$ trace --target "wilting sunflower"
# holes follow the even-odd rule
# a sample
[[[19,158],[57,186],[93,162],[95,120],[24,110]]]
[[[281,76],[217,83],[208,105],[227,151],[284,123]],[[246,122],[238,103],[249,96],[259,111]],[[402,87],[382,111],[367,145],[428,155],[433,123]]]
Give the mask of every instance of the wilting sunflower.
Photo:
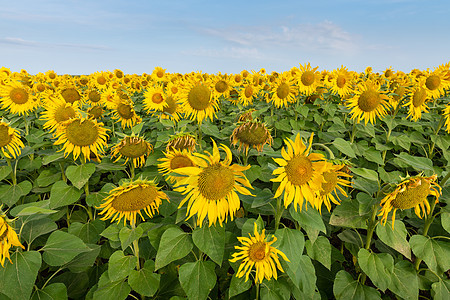
[[[132,181],[126,181],[120,186],[110,191],[108,197],[104,198],[104,202],[97,208],[103,209],[99,214],[104,215],[100,220],[106,220],[110,218],[113,223],[116,219],[118,224],[123,217],[125,226],[127,219],[132,224],[136,223],[137,213],[141,216],[142,220],[146,220],[145,219],[140,210],[144,210],[148,217],[153,218],[153,215],[159,212],[158,209],[162,203],[162,199],[169,201],[168,196],[163,192],[160,189],[153,181],[139,179]]]
[[[63,144],[64,154],[66,158],[72,152],[75,161],[83,153],[82,159],[83,161],[90,160],[91,152],[97,156],[103,153],[103,148],[107,145],[106,141],[108,137],[106,133],[107,129],[104,128],[102,123],[90,118],[73,118],[61,123],[61,129],[55,133],[55,137],[57,140],[53,145],[58,145]]]
[[[330,84],[330,88],[331,92],[332,92],[339,95],[340,97],[344,97],[348,95],[353,91],[352,87],[353,83],[353,76],[349,73],[347,68],[343,66],[340,66],[342,67],[332,72],[332,78]]]
[[[243,122],[252,121],[253,119],[252,113],[256,110],[254,109],[249,109],[241,114],[238,119],[238,122]]]
[[[409,178],[398,184],[394,191],[385,196],[381,201],[380,205],[382,206],[379,216],[383,216],[381,222],[384,226],[387,220],[389,212],[393,209],[392,220],[392,227],[394,227],[396,209],[407,209],[414,208],[415,214],[420,218],[422,218],[422,214],[425,214],[425,208],[428,215],[430,211],[430,206],[427,199],[428,195],[436,196],[436,204],[442,191],[441,187],[436,183],[437,175],[434,175],[429,177],[418,176]]]
[[[176,175],[178,174],[174,173],[176,169],[186,167],[195,167],[196,165],[195,161],[199,158],[194,157],[190,151],[186,149],[179,150],[175,149],[170,150],[164,153],[165,157],[157,160],[162,163],[158,164],[158,169],[161,174],[165,177],[167,181],[173,183],[179,179],[184,178]]]
[[[169,141],[167,143],[166,147],[166,151],[170,151],[174,149],[177,150],[182,150],[186,149],[191,152],[195,151],[195,148],[197,144],[196,139],[196,138],[189,133],[180,132],[180,133],[170,137]]]
[[[220,225],[227,220],[228,214],[233,219],[240,206],[240,201],[236,191],[244,195],[252,195],[245,187],[253,189],[251,185],[244,174],[242,172],[250,168],[250,165],[244,167],[235,164],[231,165],[232,154],[229,148],[222,144],[221,147],[226,153],[226,157],[224,161],[220,161],[219,149],[213,140],[213,151],[212,155],[205,151],[206,155],[195,153],[193,155],[201,159],[195,161],[198,166],[194,167],[186,167],[176,169],[176,173],[187,177],[178,180],[176,186],[176,190],[187,196],[180,202],[179,208],[188,201],[187,210],[187,219],[197,214],[197,225],[202,226],[204,219],[208,216],[209,227],[219,221]]]
[[[357,123],[364,119],[366,125],[370,121],[373,125],[377,117],[381,118],[386,115],[386,110],[389,106],[389,98],[386,94],[386,92],[380,90],[380,87],[381,86],[372,81],[369,80],[359,83],[354,91],[354,96],[347,100],[347,107],[351,109],[352,119],[357,119]]]
[[[277,281],[277,268],[282,272],[284,272],[279,260],[278,255],[280,255],[285,261],[290,262],[290,261],[283,252],[270,245],[277,241],[276,236],[272,236],[272,241],[268,242],[265,233],[265,229],[263,229],[261,234],[258,233],[256,221],[254,224],[254,237],[249,232],[249,237],[237,237],[242,246],[235,246],[235,249],[240,251],[232,254],[233,258],[228,261],[233,262],[237,262],[238,260],[242,260],[236,273],[236,277],[240,278],[245,275],[245,281],[248,281],[250,273],[252,272],[253,267],[255,267],[255,275],[254,277],[255,283],[262,283],[263,279],[271,280],[272,276]]]
[[[211,81],[209,79],[203,80],[199,80],[197,75],[196,77],[190,77],[185,83],[180,95],[182,110],[185,114],[186,117],[192,120],[196,119],[199,124],[205,119],[207,118],[214,119],[215,113],[219,108],[218,104],[216,100],[213,96],[213,89]]]
[[[142,167],[145,163],[145,159],[153,150],[153,146],[142,138],[138,136],[128,136],[123,138],[120,143],[113,147],[111,154],[112,159],[117,155],[117,159],[113,162],[117,162],[120,158],[124,157],[125,159],[124,165],[129,161],[127,160],[132,160],[133,165],[137,168]]]
[[[144,108],[148,111],[146,112],[162,111],[165,107],[169,106],[168,105],[165,100],[166,100],[166,96],[162,85],[156,85],[152,87],[148,87],[148,89],[144,92],[143,96],[144,96],[143,102]]]
[[[286,148],[282,148],[281,152],[282,158],[272,158],[280,167],[273,171],[273,175],[278,175],[278,177],[270,180],[274,182],[281,182],[273,198],[280,197],[284,190],[284,204],[286,209],[290,203],[294,202],[294,209],[297,210],[297,204],[302,209],[304,199],[313,206],[317,208],[319,204],[313,194],[318,192],[322,189],[322,185],[325,181],[323,173],[330,169],[323,155],[318,153],[308,153],[311,149],[313,137],[312,132],[309,142],[308,149],[303,143],[299,134],[297,134],[294,142],[290,138],[285,139]]]
[[[120,121],[122,128],[126,128],[127,127],[131,128],[132,127],[136,124],[140,123],[142,120],[136,113],[133,107],[133,103],[130,101],[124,100],[120,100],[122,101],[117,102],[112,117],[117,120]]]
[[[49,129],[50,132],[57,130],[61,123],[70,119],[75,118],[79,116],[78,109],[78,102],[73,103],[75,104],[67,103],[60,93],[53,93],[47,95],[46,100],[44,106],[45,110],[41,114],[41,119],[47,122],[43,124],[44,129]]]
[[[18,157],[21,153],[21,149],[23,149],[24,145],[20,138],[18,130],[10,127],[9,124],[0,121],[0,147],[4,156],[7,158],[14,158]]]
[[[422,112],[427,113],[428,111],[428,107],[426,103],[429,97],[427,89],[419,84],[410,89],[408,93],[409,99],[403,106],[409,108],[407,117],[411,117],[414,122],[421,118]]]
[[[28,114],[28,112],[33,110],[40,105],[39,101],[33,94],[32,89],[28,86],[21,83],[15,80],[11,80],[4,84],[5,85],[0,85],[0,101],[3,109],[8,109],[11,113],[15,114],[24,115]]]
[[[304,66],[300,64],[300,72],[296,75],[297,77],[299,92],[307,96],[308,96],[312,94],[317,91],[316,90],[317,86],[320,84],[321,76],[320,72],[317,71],[318,67],[312,68],[311,67],[310,63],[309,63]]]
[[[10,257],[9,250],[12,246],[22,247],[22,249],[26,249],[20,242],[18,236],[12,227],[9,225],[5,215],[1,211],[1,205],[0,208],[0,262],[3,268],[4,267],[4,263],[7,257],[12,264]]]
[[[351,182],[340,177],[345,177],[350,178],[352,176],[340,170],[345,166],[343,165],[334,165],[328,168],[328,171],[324,172],[323,175],[325,181],[322,185],[320,192],[314,195],[318,198],[315,202],[319,203],[318,207],[319,213],[323,202],[329,211],[331,210],[331,205],[330,201],[338,205],[340,204],[340,200],[337,192],[338,190],[347,198],[347,194],[342,187],[345,186],[349,187]]]
[[[257,149],[257,151],[262,151],[263,146],[266,144],[271,145],[273,140],[271,135],[265,124],[257,121],[248,121],[235,128],[230,138],[232,146],[239,144],[239,152],[243,147],[246,154],[247,154],[250,147]]]
[[[447,104],[446,108],[443,110],[443,114],[445,118],[445,125],[447,129],[447,132],[450,133],[450,104]]]
[[[298,92],[298,88],[296,87],[294,78],[290,74],[290,72],[286,72],[279,75],[275,81],[271,83],[272,88],[271,89],[272,94],[271,101],[277,108],[282,107],[287,107],[288,103],[294,103]]]

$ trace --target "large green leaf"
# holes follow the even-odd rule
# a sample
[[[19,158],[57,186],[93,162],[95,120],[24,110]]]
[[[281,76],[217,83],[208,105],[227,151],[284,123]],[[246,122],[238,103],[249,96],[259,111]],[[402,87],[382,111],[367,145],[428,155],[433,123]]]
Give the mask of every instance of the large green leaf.
[[[216,283],[215,264],[210,261],[198,261],[190,263],[186,263],[181,266],[179,270],[179,280],[182,287],[189,299],[193,299],[197,300],[203,299],[207,299],[208,295],[215,285]]]
[[[155,261],[155,266],[156,270],[157,270],[165,266],[171,262],[184,257],[192,250],[193,244],[190,236],[179,228],[177,227],[171,227],[166,230],[162,235]]]
[[[89,246],[89,251],[80,253],[67,264],[66,266],[72,273],[76,273],[85,272],[89,270],[89,268],[93,266],[101,250],[101,246],[100,245],[92,244],[87,244],[88,248]]]
[[[394,262],[393,257],[386,253],[372,253],[365,249],[360,249],[358,253],[358,262],[362,270],[368,275],[371,280],[378,288],[384,292],[388,287],[391,281],[390,274],[392,274],[394,266]]]
[[[129,275],[131,271],[135,269],[137,262],[136,256],[125,255],[122,251],[118,250],[112,254],[109,260],[108,267],[108,276],[111,281],[117,281],[125,278]]]
[[[282,278],[280,278],[277,280],[264,281],[261,285],[260,292],[261,300],[280,300],[289,299],[291,294],[290,289],[291,289],[288,283]]]
[[[414,253],[418,257],[424,261],[430,269],[436,272],[441,273],[447,271],[450,267],[450,260],[441,258],[450,257],[450,243],[446,241],[439,241],[420,235],[415,235],[411,237],[409,242]]]
[[[355,174],[364,178],[365,179],[372,181],[378,181],[378,174],[376,171],[369,169],[363,168],[359,167],[361,168],[352,168],[351,171]]]
[[[147,260],[144,265],[144,267],[139,270],[132,270],[128,278],[128,282],[132,289],[140,294],[148,297],[152,297],[156,292],[159,288],[161,275],[156,273],[153,273],[155,264],[153,260]]]
[[[194,230],[192,234],[192,239],[194,243],[199,249],[205,253],[215,262],[220,266],[222,263],[225,247],[225,228],[221,226],[217,225],[207,226],[199,227]]]
[[[91,163],[85,163],[87,164],[83,164],[76,166],[72,165],[67,167],[66,171],[66,175],[69,180],[71,181],[72,185],[79,189],[83,188],[84,186],[95,171],[95,164]]]
[[[69,225],[68,232],[81,238],[83,242],[92,244],[97,243],[100,238],[101,238],[100,233],[102,233],[105,228],[105,222],[98,219],[90,221],[84,223],[75,222]]]
[[[55,172],[51,170],[45,170],[41,171],[38,177],[35,182],[40,187],[46,187],[55,182],[61,179],[61,173],[59,172]]]
[[[388,288],[390,290],[400,297],[406,300],[413,300],[418,299],[419,294],[418,279],[417,274],[412,264],[405,260],[401,260],[394,265],[393,273],[392,271],[391,276],[391,281]]]
[[[434,300],[448,300],[450,297],[450,280],[446,279],[447,280],[439,280],[439,281],[432,284],[432,295]]]
[[[296,269],[291,268],[289,263],[284,262],[284,260],[281,261],[284,269],[290,278],[293,283],[306,297],[310,298],[314,297],[316,287],[316,283],[317,279],[314,266],[311,261],[309,257],[305,255],[301,255],[299,258],[299,263]]]
[[[305,243],[305,239],[303,234],[301,231],[284,227],[286,228],[278,229],[275,233],[277,240],[272,246],[275,247],[279,250],[285,254],[290,261],[288,266],[293,270],[297,270],[300,264],[301,260],[301,255],[303,252]]]
[[[1,181],[10,175],[12,171],[12,168],[10,166],[6,165],[4,166],[0,166],[0,181]]]
[[[394,154],[398,157],[396,159],[400,160],[413,168],[418,171],[422,171],[426,170],[433,171],[433,162],[431,159],[423,157],[413,156],[405,152],[401,152],[400,154]]]
[[[252,282],[250,279],[246,281],[245,280],[245,276],[239,277],[241,278],[236,277],[235,273],[233,277],[232,277],[229,289],[229,296],[230,298],[242,293],[246,291],[251,288],[252,284]]]
[[[289,212],[293,219],[294,218],[300,225],[301,226],[306,226],[310,228],[318,230],[323,232],[326,233],[326,228],[321,215],[317,210],[310,207],[307,210],[305,206],[302,211],[298,210],[296,212],[293,205],[291,205],[289,209]]]
[[[441,214],[441,223],[443,228],[449,233],[450,233],[450,214],[449,212],[445,212]]]
[[[41,266],[41,256],[39,252],[33,251],[28,251],[26,252],[14,252],[11,256],[12,265],[8,260],[5,262],[5,266],[0,268],[0,292],[13,299],[21,300],[19,299],[29,300],[39,270]]]
[[[53,232],[49,237],[46,243],[42,249],[43,253],[43,258],[45,262],[51,266],[60,266],[67,263],[71,260],[77,255],[83,252],[90,251],[90,250],[82,240],[75,235],[58,230]]]
[[[47,285],[45,288],[36,290],[33,294],[31,299],[34,300],[52,300],[67,299],[67,290],[66,286],[62,283],[52,283],[54,284]]]
[[[339,151],[350,157],[355,158],[356,158],[356,155],[354,151],[350,142],[345,140],[341,138],[336,138],[332,143]]]
[[[360,228],[367,229],[366,219],[359,215],[359,205],[358,201],[347,200],[343,200],[340,205],[336,206],[333,211],[329,223],[331,225],[343,227]]]
[[[377,300],[381,299],[380,294],[378,291],[371,287],[363,285],[358,281],[353,279],[351,275],[344,270],[340,270],[336,275],[334,284],[333,289],[334,294],[337,300],[343,299],[344,300],[351,300],[353,299],[358,300],[362,299],[367,300]]]
[[[326,268],[330,270],[331,268],[331,245],[329,241],[326,237],[322,236],[319,236],[313,244],[310,240],[306,240],[306,247],[308,255],[310,258],[316,260],[326,267]]]
[[[108,275],[109,272],[104,272],[100,278],[98,283],[98,287],[93,296],[94,300],[112,299],[119,300],[126,299],[130,293],[131,289],[127,282],[125,280],[111,281]]]
[[[50,208],[52,209],[72,204],[77,201],[80,197],[83,192],[73,187],[68,185],[63,181],[56,181],[52,186],[50,194]]]
[[[397,220],[393,229],[391,221],[387,221],[385,225],[379,223],[376,228],[376,233],[379,238],[382,242],[396,250],[405,256],[406,258],[411,259],[411,251],[410,246],[407,240],[406,241],[407,232],[406,228],[403,222],[399,220]]]
[[[27,181],[23,181],[15,185],[1,185],[0,188],[0,201],[10,207],[14,205],[20,198],[21,197],[26,195],[31,191],[32,187],[32,186],[31,182]]]
[[[132,228],[127,227],[123,227],[119,232],[119,238],[121,242],[121,246],[123,250],[124,250],[134,242],[135,240],[139,240],[139,238],[143,235],[144,231],[142,227]]]
[[[42,219],[32,220],[24,224],[22,230],[21,237],[29,244],[31,244],[37,237],[48,233],[58,229],[57,224],[52,220],[48,218],[44,218]]]

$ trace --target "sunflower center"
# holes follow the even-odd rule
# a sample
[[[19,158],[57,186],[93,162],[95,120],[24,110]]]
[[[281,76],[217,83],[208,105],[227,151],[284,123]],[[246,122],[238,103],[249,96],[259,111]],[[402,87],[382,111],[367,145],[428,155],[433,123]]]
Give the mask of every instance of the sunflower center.
[[[86,85],[89,81],[87,77],[82,77],[80,80],[80,84],[82,85]]]
[[[29,96],[26,90],[22,88],[13,88],[10,92],[10,97],[13,102],[17,104],[23,104],[27,102],[29,97]]]
[[[215,87],[216,91],[220,93],[224,93],[228,88],[228,84],[223,80],[218,81],[215,85]]]
[[[391,77],[393,74],[392,70],[388,69],[389,70],[386,70],[384,75],[386,76],[384,77]]]
[[[75,117],[75,111],[73,107],[71,106],[64,107],[62,106],[58,108],[57,108],[54,115],[56,122],[59,123]]]
[[[124,119],[131,119],[133,116],[133,112],[131,106],[128,104],[123,103],[119,103],[117,107],[117,111],[120,116]]]
[[[166,98],[166,103],[169,105],[163,108],[163,112],[165,112],[173,115],[176,111],[178,105],[175,100],[172,96],[170,96]]]
[[[154,187],[150,186],[142,186],[140,185],[125,192],[115,197],[111,204],[111,205],[116,211],[121,212],[137,211],[145,208],[151,205],[157,198],[157,191]]]
[[[432,75],[427,78],[425,83],[426,87],[430,90],[434,90],[438,88],[439,88],[441,80],[440,80],[439,76],[435,75]]]
[[[52,80],[56,78],[56,74],[54,73],[49,73],[49,75],[48,75],[51,80],[52,78]]]
[[[315,79],[315,75],[314,72],[310,71],[305,71],[301,76],[301,81],[303,85],[308,86],[314,83]]]
[[[252,97],[253,93],[253,90],[252,85],[251,87],[250,85],[246,87],[244,91],[244,94],[246,98],[248,98]]]
[[[358,106],[362,111],[366,112],[370,112],[376,109],[379,105],[381,101],[379,93],[374,90],[368,90],[364,91],[360,96],[358,100]]]
[[[211,97],[211,93],[209,89],[205,86],[201,84],[198,84],[195,86],[189,91],[188,96],[188,101],[191,107],[196,110],[203,110],[209,107],[210,105]]]
[[[101,97],[100,93],[96,92],[98,91],[93,90],[88,93],[88,97],[90,101],[96,103],[100,101]]]
[[[393,99],[397,102],[402,98],[406,90],[407,89],[403,86],[398,86],[394,91],[394,93],[397,95],[393,95]]]
[[[262,241],[260,241],[250,245],[249,253],[249,257],[250,261],[255,262],[257,262],[263,260],[266,256],[266,242]]]
[[[97,79],[97,83],[101,85],[105,85],[107,80],[106,79],[106,78],[102,76],[98,76]]]
[[[405,191],[398,193],[396,197],[392,202],[393,208],[406,209],[412,208],[426,200],[428,195],[430,192],[430,183],[426,181],[421,181],[421,184],[415,187],[407,187]]]
[[[120,154],[126,157],[131,158],[137,158],[142,156],[146,154],[148,150],[148,147],[144,140],[139,139],[138,141],[133,141],[129,138],[127,138],[127,139],[120,148],[119,150]]]
[[[115,76],[120,79],[121,78],[123,77],[124,73],[120,70],[116,70],[115,72]]]
[[[46,88],[46,86],[44,84],[40,83],[39,83],[36,88],[38,90],[36,91],[43,92]]]
[[[12,138],[8,131],[10,131],[9,130],[8,126],[1,124],[0,127],[0,148],[5,146],[9,144],[11,142]]]
[[[334,190],[336,186],[338,181],[338,177],[336,172],[331,171],[329,172],[325,172],[324,171],[323,176],[326,182],[324,183],[322,183],[322,190],[320,193],[321,195],[325,195],[330,193]]]
[[[178,156],[173,157],[171,161],[170,162],[170,167],[172,170],[184,167],[189,167],[193,166],[193,162],[187,157],[182,155],[178,155]]]
[[[199,175],[198,182],[198,186],[199,190],[203,197],[209,200],[217,200],[225,198],[232,190],[234,186],[235,180],[233,171],[227,167],[219,163],[206,167]]]
[[[279,85],[276,92],[278,97],[278,98],[283,99],[287,97],[289,95],[290,89],[289,85],[287,83],[283,82],[283,83]]]
[[[420,88],[414,92],[413,97],[412,103],[414,107],[419,107],[425,102],[427,95],[426,91],[424,88]]]
[[[152,102],[156,104],[158,104],[164,101],[163,97],[162,97],[161,93],[154,93],[152,96]]]
[[[250,145],[257,145],[264,144],[267,140],[268,136],[268,132],[264,125],[260,123],[253,123],[249,122],[251,123],[247,123],[240,126],[236,134],[236,136],[242,143]]]
[[[66,129],[66,133],[68,141],[72,144],[76,146],[80,146],[80,147],[93,145],[96,142],[99,135],[98,129],[96,125],[93,121],[89,120],[84,120],[82,123],[81,120],[75,120],[69,124]]]
[[[88,112],[88,113],[96,119],[98,119],[102,116],[103,112],[103,111],[102,107],[98,106],[95,106],[91,108]]]
[[[178,88],[176,86],[172,86],[171,88],[171,92],[174,94],[178,93]]]
[[[338,88],[343,88],[345,86],[346,82],[346,78],[343,76],[338,76],[336,80],[336,84]]]
[[[236,83],[237,83],[241,82],[242,78],[243,77],[239,74],[238,74],[236,75],[235,75],[234,79]]]
[[[156,74],[158,78],[163,78],[165,74],[165,72],[160,70],[156,72]]]
[[[285,170],[287,174],[288,179],[293,185],[300,186],[308,182],[311,178],[313,174],[312,162],[306,157],[302,155],[298,155],[288,161],[287,165],[285,166]]]
[[[67,103],[73,103],[81,99],[81,97],[77,90],[74,88],[65,88],[61,93],[61,94]]]

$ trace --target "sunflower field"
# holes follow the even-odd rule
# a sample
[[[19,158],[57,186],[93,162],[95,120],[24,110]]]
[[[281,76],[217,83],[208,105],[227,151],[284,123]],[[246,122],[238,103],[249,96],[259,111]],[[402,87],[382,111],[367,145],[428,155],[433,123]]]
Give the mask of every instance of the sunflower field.
[[[51,70],[33,75],[26,71],[14,72],[4,66],[0,69],[0,299],[367,299],[450,299],[450,63],[424,70],[414,69],[406,73],[389,68],[378,74],[369,67],[362,73],[343,67],[333,70],[321,70],[307,63],[283,72],[245,71],[236,74],[170,73],[158,66],[149,74],[125,74],[120,70],[96,72],[88,75],[61,75]]]

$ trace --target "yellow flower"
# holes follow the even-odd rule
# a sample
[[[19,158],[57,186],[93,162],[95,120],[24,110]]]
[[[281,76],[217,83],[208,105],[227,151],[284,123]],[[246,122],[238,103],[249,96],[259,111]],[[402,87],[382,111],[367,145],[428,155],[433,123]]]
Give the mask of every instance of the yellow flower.
[[[407,117],[411,117],[414,122],[421,118],[422,112],[427,113],[428,111],[428,107],[426,103],[429,98],[428,92],[426,88],[424,88],[420,83],[410,89],[409,94],[408,92],[409,100],[403,106],[409,108]]]
[[[250,147],[254,148],[261,152],[264,145],[267,144],[271,145],[273,140],[271,135],[269,131],[263,123],[252,121],[248,121],[235,128],[230,138],[231,140],[231,144],[234,145],[239,144],[239,151],[243,147],[246,154],[247,154]]]
[[[298,85],[300,93],[304,94],[304,95],[308,96],[312,94],[317,91],[316,90],[317,86],[320,84],[321,74],[317,71],[318,67],[312,68],[311,67],[310,63],[304,65],[303,67],[300,63],[300,71],[297,75]]]
[[[9,124],[0,121],[0,147],[4,156],[7,158],[14,158],[18,157],[21,153],[21,149],[23,149],[24,145],[20,138],[18,130],[10,127]]]
[[[123,129],[127,127],[130,128],[137,124],[141,122],[142,120],[136,113],[134,109],[133,104],[131,100],[125,100],[123,99],[119,101],[115,105],[112,117],[120,122]]]
[[[332,78],[330,83],[331,89],[330,87],[331,92],[332,92],[339,95],[340,97],[344,97],[352,93],[353,89],[352,87],[353,83],[353,77],[350,72],[349,74],[347,67],[341,66],[342,67],[332,72]]]
[[[218,75],[213,78],[214,90],[214,96],[217,100],[222,95],[225,99],[229,98],[231,90],[233,89],[233,83],[230,75],[225,74],[223,75],[221,74]]]
[[[338,205],[340,204],[340,200],[337,191],[338,189],[342,194],[343,196],[347,197],[347,193],[345,191],[342,187],[345,186],[349,187],[351,182],[347,180],[339,177],[346,177],[348,178],[352,176],[340,170],[345,166],[343,165],[334,165],[328,168],[328,171],[325,171],[323,174],[325,181],[322,185],[320,192],[315,194],[317,198],[319,213],[321,210],[322,203],[324,203],[329,212],[331,209],[331,205],[330,201]]]
[[[180,150],[173,148],[165,153],[164,152],[165,158],[157,159],[161,162],[158,166],[159,171],[162,175],[166,177],[167,181],[172,183],[178,180],[184,178],[179,176],[173,173],[178,169],[185,167],[196,167],[195,161],[196,159],[189,150],[185,149]]]
[[[142,220],[146,220],[145,219],[140,210],[144,210],[148,217],[152,218],[154,214],[158,213],[158,208],[162,203],[162,199],[169,201],[169,199],[167,195],[159,189],[153,181],[143,180],[142,179],[126,182],[120,186],[110,191],[108,197],[104,199],[104,203],[100,205],[99,209],[103,209],[99,214],[104,215],[100,220],[106,220],[112,217],[111,221],[112,223],[117,219],[118,224],[122,218],[124,218],[124,226],[128,220],[132,224],[136,223],[137,213],[141,216]]]
[[[308,149],[303,143],[298,133],[295,138],[295,142],[288,138],[285,140],[286,148],[282,148],[281,153],[283,158],[272,158],[280,167],[273,171],[273,175],[279,176],[270,180],[274,182],[281,182],[273,198],[280,197],[284,191],[284,204],[286,208],[293,202],[295,210],[297,210],[297,204],[302,209],[304,199],[316,208],[322,203],[317,202],[314,194],[320,192],[322,185],[325,181],[323,174],[329,168],[323,154],[313,153],[308,154],[312,145],[313,134],[312,132],[309,142]]]
[[[450,133],[450,104],[447,104],[446,108],[443,110],[443,114],[445,118],[445,125],[447,128],[447,132]]]
[[[113,147],[111,155],[112,159],[117,155],[117,159],[113,162],[117,162],[120,158],[124,157],[125,159],[124,165],[129,161],[127,160],[132,160],[133,166],[137,168],[142,167],[145,163],[145,157],[149,155],[153,150],[153,146],[142,138],[137,136],[127,136],[122,139],[120,143]]]
[[[252,82],[243,81],[245,82],[240,86],[240,89],[238,93],[239,101],[240,105],[241,103],[244,107],[249,105],[253,103],[253,99],[257,96],[261,88],[259,85],[254,86]]]
[[[263,279],[271,280],[272,276],[277,281],[277,268],[282,272],[284,272],[279,260],[278,255],[280,255],[285,261],[290,262],[284,253],[271,245],[277,240],[275,236],[271,236],[274,238],[269,243],[265,236],[265,229],[263,229],[261,234],[258,233],[256,221],[254,224],[254,237],[250,233],[248,237],[237,237],[242,246],[235,246],[235,249],[240,251],[232,254],[232,258],[229,262],[237,262],[238,260],[242,260],[236,273],[237,278],[241,278],[245,275],[245,281],[247,281],[252,270],[255,266],[255,283],[262,283]]]
[[[7,109],[14,114],[25,115],[29,112],[33,110],[40,105],[38,100],[33,93],[30,87],[19,82],[15,80],[11,80],[3,85],[0,83],[0,102],[3,109]]]
[[[61,94],[57,93],[47,94],[47,99],[44,105],[45,110],[41,114],[41,119],[46,121],[43,126],[44,129],[49,129],[50,132],[57,130],[60,127],[61,123],[68,120],[79,116],[78,109],[78,103],[76,102],[72,104],[65,101]]]
[[[0,262],[3,268],[4,267],[4,263],[7,257],[12,264],[10,257],[9,250],[12,246],[22,247],[22,250],[26,248],[21,244],[17,235],[13,228],[9,225],[3,214],[0,214]]]
[[[212,155],[205,151],[208,155],[194,153],[195,157],[200,158],[195,160],[196,166],[179,168],[174,172],[187,177],[177,180],[176,190],[187,196],[180,202],[179,208],[188,201],[187,210],[187,219],[197,214],[197,225],[202,226],[204,219],[208,216],[209,227],[219,221],[220,225],[227,219],[228,215],[233,219],[237,211],[240,207],[240,200],[236,192],[245,195],[252,195],[245,187],[253,189],[251,185],[244,174],[242,172],[250,168],[250,165],[244,167],[235,164],[231,165],[232,155],[230,149],[222,144],[221,147],[226,153],[226,157],[224,161],[220,161],[219,149],[213,140],[213,151]]]
[[[297,94],[298,94],[298,90],[295,84],[294,79],[289,72],[285,72],[279,75],[271,84],[271,102],[277,107],[287,107],[289,103],[295,102]]]
[[[144,95],[143,103],[144,107],[147,111],[148,113],[156,111],[162,111],[164,108],[168,106],[168,103],[165,101],[167,96],[165,94],[162,85],[156,85],[153,87],[149,87],[145,93],[144,91],[143,97]]]
[[[426,196],[431,195],[436,196],[436,204],[439,197],[442,192],[441,187],[436,183],[437,175],[434,175],[429,177],[418,176],[409,178],[398,184],[395,190],[387,195],[382,199],[380,204],[382,207],[379,216],[382,216],[381,224],[385,224],[386,223],[389,212],[393,210],[392,221],[392,227],[394,227],[396,209],[407,209],[414,208],[416,215],[420,218],[422,218],[422,213],[425,214],[425,207],[428,214],[430,211],[430,206]]]
[[[171,136],[166,146],[166,151],[179,150],[187,149],[191,152],[194,152],[197,144],[196,139],[196,138],[189,133],[186,133],[182,132],[172,136]]]
[[[433,72],[429,73],[426,77],[424,86],[427,90],[428,94],[434,99],[439,98],[443,95],[445,94],[445,90],[447,90],[450,86],[450,81],[447,77],[447,70],[439,68],[436,68]]]

